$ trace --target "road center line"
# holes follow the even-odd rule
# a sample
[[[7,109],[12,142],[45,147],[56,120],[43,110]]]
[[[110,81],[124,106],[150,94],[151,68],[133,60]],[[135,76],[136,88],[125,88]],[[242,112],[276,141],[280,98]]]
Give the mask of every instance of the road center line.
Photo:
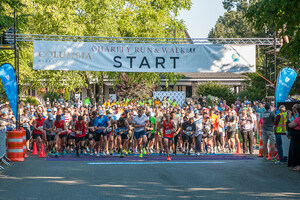
[[[170,162],[90,162],[86,164],[91,165],[150,165],[167,164],[224,164],[228,162],[194,162],[190,161],[186,162],[180,162],[172,161]]]

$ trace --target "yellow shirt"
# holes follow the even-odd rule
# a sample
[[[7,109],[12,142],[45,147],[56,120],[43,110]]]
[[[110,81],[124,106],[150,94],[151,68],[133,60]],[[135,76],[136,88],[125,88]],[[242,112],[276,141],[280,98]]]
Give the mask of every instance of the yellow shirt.
[[[157,99],[154,103],[154,104],[157,108],[160,104],[160,101],[158,100],[157,102]]]
[[[105,109],[106,108],[110,106],[110,102],[107,102],[103,105],[105,105]]]

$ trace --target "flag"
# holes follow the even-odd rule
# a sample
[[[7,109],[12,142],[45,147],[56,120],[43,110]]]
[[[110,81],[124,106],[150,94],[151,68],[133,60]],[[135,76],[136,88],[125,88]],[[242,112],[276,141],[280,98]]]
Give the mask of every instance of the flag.
[[[8,99],[13,112],[16,119],[17,119],[17,84],[15,71],[11,64],[5,63],[0,66],[0,77],[6,93]]]
[[[291,68],[287,67],[281,70],[278,76],[277,82],[276,85],[276,107],[278,102],[285,102],[286,98],[287,98],[292,87],[294,83],[297,76],[297,74],[295,70]]]

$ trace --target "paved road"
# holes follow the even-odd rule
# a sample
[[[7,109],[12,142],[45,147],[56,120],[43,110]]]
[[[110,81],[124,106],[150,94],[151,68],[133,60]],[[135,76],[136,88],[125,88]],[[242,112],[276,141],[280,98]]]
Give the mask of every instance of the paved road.
[[[24,163],[14,163],[0,175],[0,199],[10,200],[15,199],[37,199],[41,200],[54,199],[127,199],[131,198],[140,199],[194,199],[198,198],[211,199],[300,199],[300,173],[292,171],[283,165],[275,165],[274,163],[264,162],[259,158],[248,160],[230,160],[204,161],[185,163],[181,161],[166,164],[163,162],[128,164],[113,164],[105,165],[102,163],[88,164],[88,161],[46,161],[42,159],[30,157]]]

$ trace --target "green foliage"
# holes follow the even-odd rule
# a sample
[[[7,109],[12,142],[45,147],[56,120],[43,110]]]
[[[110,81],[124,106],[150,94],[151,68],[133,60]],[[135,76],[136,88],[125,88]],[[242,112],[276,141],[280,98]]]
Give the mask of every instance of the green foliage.
[[[44,101],[48,100],[46,99],[49,98],[50,102],[53,102],[55,98],[57,101],[60,97],[60,94],[56,92],[50,91],[51,92],[47,92],[44,96],[43,99],[44,97]]]
[[[196,93],[199,97],[200,95],[204,96],[208,96],[209,95],[224,99],[229,103],[230,103],[234,102],[235,98],[235,94],[231,91],[229,87],[225,85],[221,85],[220,83],[216,82],[207,82],[209,83],[199,84],[196,90]]]
[[[211,38],[240,38],[244,37],[248,38],[253,37],[265,37],[265,35],[263,31],[259,31],[255,30],[253,24],[250,22],[245,18],[245,14],[249,5],[253,4],[253,0],[249,1],[245,0],[224,0],[223,3],[223,7],[228,11],[224,13],[224,16],[220,16],[216,23],[215,27],[210,30],[208,37]]]
[[[289,36],[290,42],[284,44],[279,52],[289,60],[290,60],[291,64],[295,66],[300,67],[300,9],[300,1],[274,0],[261,0],[250,6],[247,12],[247,17],[255,26],[256,30],[262,30],[266,27],[276,32],[278,36],[282,38],[286,35]]]
[[[205,106],[209,107],[207,106],[213,107],[212,97],[209,95],[207,99],[207,105]]]
[[[27,95],[26,100],[24,103],[30,103],[31,105],[35,105],[36,106],[40,104],[38,100],[37,101],[34,97],[28,96]]]
[[[18,7],[17,13],[19,16],[19,33],[26,34],[42,34],[65,35],[83,35],[113,37],[185,37],[184,33],[185,27],[183,22],[176,19],[181,9],[190,9],[191,5],[191,0],[159,0],[155,1],[145,0],[117,0],[111,1],[105,0],[101,1],[97,0],[55,0],[57,1],[37,0],[28,1],[22,0],[5,0],[0,2],[0,29],[3,30],[8,27],[13,25],[12,16],[13,7]],[[20,81],[21,85],[29,84],[31,89],[47,88],[47,90],[54,91],[58,89],[66,89],[71,92],[79,88],[88,88],[88,93],[92,94],[89,88],[90,81],[101,83],[103,82],[103,77],[111,79],[116,86],[121,81],[117,79],[121,73],[102,72],[36,71],[32,69],[32,44],[28,42],[20,42]],[[178,75],[171,73],[126,73],[131,79],[137,80],[139,84],[144,84],[151,85],[159,83],[162,76],[168,77],[168,83],[178,81]],[[5,59],[13,63],[12,51],[0,52],[0,58],[1,62]],[[20,6],[21,2],[23,6]]]
[[[70,96],[68,88],[65,90],[64,100],[65,99],[67,102],[70,98]]]

